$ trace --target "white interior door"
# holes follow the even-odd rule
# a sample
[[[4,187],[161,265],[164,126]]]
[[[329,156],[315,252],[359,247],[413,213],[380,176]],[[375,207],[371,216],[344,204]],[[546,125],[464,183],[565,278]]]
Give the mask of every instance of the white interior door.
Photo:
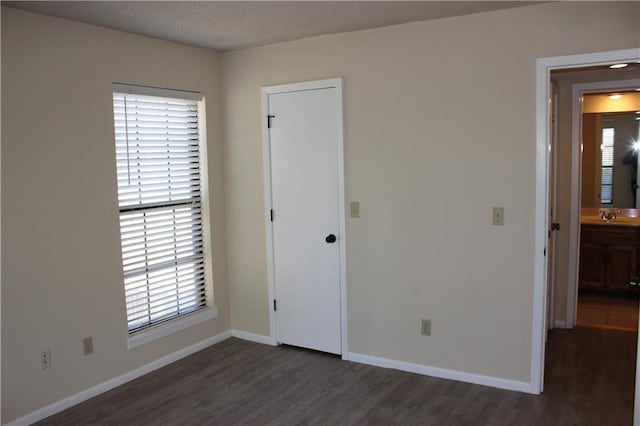
[[[558,98],[556,85],[552,83],[552,92],[550,108],[550,129],[549,140],[550,146],[548,151],[549,177],[549,215],[548,220],[549,226],[547,246],[547,320],[547,330],[554,328],[554,300],[556,283],[556,245],[558,225],[557,218],[557,136]]]
[[[309,90],[303,90],[269,94],[267,103],[270,126],[269,133],[271,178],[274,297],[277,342],[333,353],[341,354],[341,298],[340,275],[340,245],[338,240],[342,237],[340,226],[338,111],[338,90],[334,87]]]

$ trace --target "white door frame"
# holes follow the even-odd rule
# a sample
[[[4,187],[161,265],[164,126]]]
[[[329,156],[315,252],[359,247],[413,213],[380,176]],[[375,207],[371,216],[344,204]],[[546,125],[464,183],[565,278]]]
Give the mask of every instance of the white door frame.
[[[550,84],[550,72],[555,69],[603,65],[621,62],[636,62],[640,60],[640,49],[631,49],[544,58],[537,59],[536,64],[536,160],[534,230],[534,260],[532,328],[530,387],[530,393],[542,393],[544,384],[545,338],[546,328],[546,301],[548,289],[547,274],[547,260],[545,255],[548,227],[549,198],[548,189],[549,168],[548,160],[550,125],[549,120]],[[638,400],[638,392],[636,392],[636,404],[640,407]]]
[[[569,243],[566,328],[574,328],[577,320],[577,312],[579,269],[580,225],[581,210],[582,156],[582,95],[589,93],[599,93],[640,87],[640,79],[582,83],[572,84],[572,125],[571,130],[572,134],[571,159],[570,208]]]
[[[261,118],[262,122],[263,161],[265,206],[265,226],[267,233],[268,300],[270,335],[271,340],[277,343],[276,322],[273,301],[275,297],[275,280],[273,242],[273,223],[270,217],[272,206],[270,139],[267,116],[269,111],[268,96],[271,94],[332,88],[337,90],[336,104],[338,132],[337,136],[338,150],[338,188],[339,210],[339,229],[337,233],[339,246],[340,282],[341,342],[342,360],[348,360],[347,287],[346,262],[346,232],[344,162],[343,100],[342,87],[342,78],[329,79],[278,85],[262,87],[261,92],[262,114]]]

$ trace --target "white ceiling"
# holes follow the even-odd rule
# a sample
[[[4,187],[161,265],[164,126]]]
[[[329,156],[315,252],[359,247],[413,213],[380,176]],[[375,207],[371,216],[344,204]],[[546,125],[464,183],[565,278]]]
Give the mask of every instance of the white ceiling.
[[[172,41],[218,50],[230,50],[298,39],[317,35],[358,30],[411,22],[477,13],[529,5],[537,2],[509,1],[269,1],[36,1],[2,1],[3,5],[25,10]]]

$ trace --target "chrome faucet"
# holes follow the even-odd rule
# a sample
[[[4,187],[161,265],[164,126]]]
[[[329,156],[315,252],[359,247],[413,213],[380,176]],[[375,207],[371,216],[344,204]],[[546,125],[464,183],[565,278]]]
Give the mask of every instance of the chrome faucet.
[[[608,222],[616,219],[618,214],[621,213],[621,209],[607,208],[602,208],[598,210],[601,218],[602,219]]]

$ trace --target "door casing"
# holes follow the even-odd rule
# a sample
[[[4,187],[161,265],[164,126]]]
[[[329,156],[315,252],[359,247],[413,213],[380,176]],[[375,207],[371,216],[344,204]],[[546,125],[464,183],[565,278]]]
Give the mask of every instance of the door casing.
[[[341,300],[340,309],[342,360],[349,360],[347,309],[348,302],[347,297],[346,252],[346,214],[344,168],[344,143],[342,78],[327,79],[262,87],[261,92],[262,113],[261,120],[263,151],[264,190],[265,218],[268,279],[268,304],[270,336],[270,340],[275,343],[277,337],[275,313],[273,307],[273,301],[275,297],[275,286],[273,236],[273,223],[271,219],[270,212],[273,207],[272,200],[271,163],[270,138],[267,115],[269,110],[268,97],[271,94],[334,88],[337,92],[336,98],[338,158],[338,182],[339,220],[338,241],[340,253],[339,257],[340,295]]]

